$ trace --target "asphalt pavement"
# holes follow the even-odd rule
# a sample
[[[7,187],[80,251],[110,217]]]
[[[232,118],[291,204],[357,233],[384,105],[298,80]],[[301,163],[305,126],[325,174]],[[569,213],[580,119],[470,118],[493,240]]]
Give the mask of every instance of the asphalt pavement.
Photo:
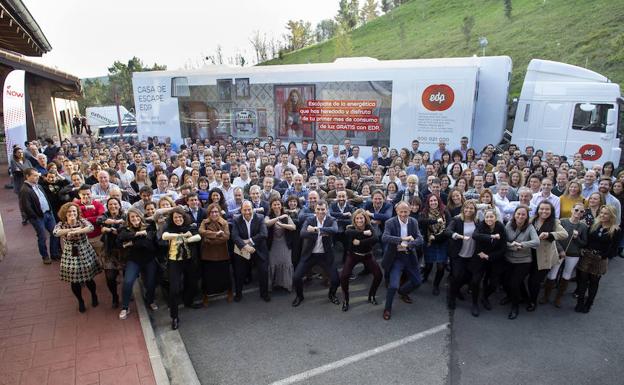
[[[539,306],[535,313],[527,313],[522,306],[519,317],[512,321],[507,319],[508,307],[498,305],[499,293],[493,295],[494,310],[483,310],[478,318],[470,316],[470,301],[458,301],[457,309],[451,314],[446,310],[444,293],[437,297],[431,295],[431,284],[425,284],[411,296],[415,303],[408,305],[396,298],[391,321],[382,320],[385,291],[382,283],[377,296],[380,305],[374,306],[365,301],[371,276],[361,277],[351,282],[351,309],[346,313],[327,300],[327,290],[318,279],[305,286],[305,302],[295,309],[290,304],[295,295],[280,291],[274,292],[270,304],[259,299],[256,281],[248,286],[242,302],[228,304],[223,297],[214,298],[207,307],[199,310],[181,309],[179,333],[201,384],[235,385],[288,384],[532,384],[624,384],[624,368],[621,364],[624,348],[621,326],[624,315],[624,259],[617,258],[610,264],[608,274],[603,278],[594,307],[588,315],[573,312],[572,283],[561,310],[549,304]],[[168,310],[163,305],[156,315],[156,329],[168,328]]]

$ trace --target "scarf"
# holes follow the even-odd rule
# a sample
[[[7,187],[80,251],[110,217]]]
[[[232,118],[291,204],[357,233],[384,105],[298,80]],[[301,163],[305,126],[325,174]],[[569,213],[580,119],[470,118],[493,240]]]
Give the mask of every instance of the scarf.
[[[439,209],[429,209],[428,214],[428,219],[436,222],[429,225],[428,229],[429,235],[436,235],[444,231],[446,223],[445,218],[442,214]],[[438,218],[442,218],[443,222],[438,222]],[[429,240],[428,242],[429,246],[431,243]]]

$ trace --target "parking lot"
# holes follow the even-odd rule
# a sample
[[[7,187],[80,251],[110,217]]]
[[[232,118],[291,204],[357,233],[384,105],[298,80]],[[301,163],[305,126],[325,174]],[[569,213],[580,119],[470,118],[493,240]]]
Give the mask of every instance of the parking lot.
[[[495,305],[491,312],[483,310],[479,318],[471,317],[468,302],[460,302],[452,315],[446,309],[443,296],[433,297],[430,284],[425,284],[412,297],[415,303],[408,305],[396,299],[391,321],[383,321],[382,313],[385,290],[382,284],[377,297],[381,304],[374,306],[365,301],[371,277],[361,277],[352,282],[351,309],[345,313],[326,299],[327,289],[316,279],[305,287],[306,302],[294,310],[290,305],[294,295],[283,292],[273,292],[273,300],[267,304],[260,299],[255,284],[250,285],[241,303],[228,304],[223,297],[214,298],[205,309],[181,311],[180,334],[198,378],[202,384],[401,384],[562,384],[618,384],[624,373],[624,368],[617,364],[624,352],[624,342],[620,325],[624,313],[623,292],[623,260],[617,258],[610,266],[610,270],[603,280],[594,309],[587,315],[573,313],[574,299],[567,294],[562,310],[549,305],[540,306],[534,314],[522,312],[516,321],[506,320],[508,308]],[[168,311],[164,305],[156,314],[158,328],[168,328]]]

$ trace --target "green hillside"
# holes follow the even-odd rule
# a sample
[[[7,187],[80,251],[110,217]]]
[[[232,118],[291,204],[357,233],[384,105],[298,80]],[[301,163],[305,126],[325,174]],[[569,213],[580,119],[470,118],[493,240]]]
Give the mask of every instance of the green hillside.
[[[485,55],[509,55],[513,60],[512,95],[519,94],[527,65],[532,58],[550,59],[589,68],[602,74],[620,84],[624,83],[624,0],[513,0],[512,20],[505,18],[502,0],[412,0],[385,15],[351,32],[351,53],[346,55],[336,48],[337,38],[284,55],[282,59],[273,60],[262,64],[282,64],[331,62],[338,56],[367,56],[382,59],[402,59],[470,56],[482,53],[477,44],[480,36],[486,36],[489,42]],[[474,25],[468,44],[462,29],[463,21],[466,16],[474,17]]]

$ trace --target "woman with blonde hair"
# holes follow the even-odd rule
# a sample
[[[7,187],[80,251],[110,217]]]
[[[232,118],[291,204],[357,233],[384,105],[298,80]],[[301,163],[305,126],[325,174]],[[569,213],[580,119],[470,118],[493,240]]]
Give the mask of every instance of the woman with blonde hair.
[[[582,188],[581,184],[577,181],[569,181],[564,191],[560,198],[560,218],[570,218],[573,213],[573,209],[578,203],[585,204],[585,199],[581,194]]]
[[[147,224],[141,211],[135,208],[130,208],[127,213],[127,218],[125,226],[121,229],[117,239],[118,244],[124,249],[127,257],[122,292],[122,309],[119,315],[119,319],[126,319],[129,314],[129,304],[133,286],[140,273],[142,273],[144,284],[146,288],[146,302],[153,311],[159,309],[154,302],[154,295],[156,284],[156,275],[158,267],[155,257],[156,255],[156,230],[154,225]]]
[[[601,276],[605,274],[607,270],[608,259],[613,258],[617,253],[618,243],[622,232],[619,226],[616,225],[616,212],[615,208],[609,205],[604,205],[599,209],[599,214],[594,223],[591,227],[588,234],[587,245],[580,252],[580,258],[577,268],[577,277],[578,287],[577,291],[579,295],[575,309],[576,312],[588,313],[595,299],[598,289]]]
[[[372,255],[373,248],[379,236],[370,222],[370,218],[363,209],[357,209],[352,216],[352,224],[347,226],[345,230],[345,234],[347,238],[348,249],[345,263],[340,276],[340,282],[344,297],[342,308],[343,311],[348,311],[349,307],[349,280],[354,266],[358,263],[363,263],[366,269],[373,273],[373,280],[370,287],[368,295],[368,302],[374,305],[378,304],[377,303],[375,296],[382,279],[382,271]]]
[[[582,220],[585,222],[588,227],[591,227],[594,223],[599,214],[600,207],[602,207],[605,203],[604,199],[599,192],[594,192],[590,194],[586,200],[586,209],[583,216]]]
[[[63,251],[60,264],[60,279],[70,283],[72,292],[78,300],[79,310],[83,314],[86,310],[85,304],[81,292],[83,282],[87,287],[91,293],[92,303],[92,307],[97,307],[99,303],[96,293],[96,285],[93,278],[102,271],[101,267],[97,261],[96,254],[93,248],[87,238],[87,234],[93,231],[94,227],[90,222],[81,217],[79,206],[71,201],[61,206],[58,214],[60,222],[54,228],[53,235],[63,240]]]

